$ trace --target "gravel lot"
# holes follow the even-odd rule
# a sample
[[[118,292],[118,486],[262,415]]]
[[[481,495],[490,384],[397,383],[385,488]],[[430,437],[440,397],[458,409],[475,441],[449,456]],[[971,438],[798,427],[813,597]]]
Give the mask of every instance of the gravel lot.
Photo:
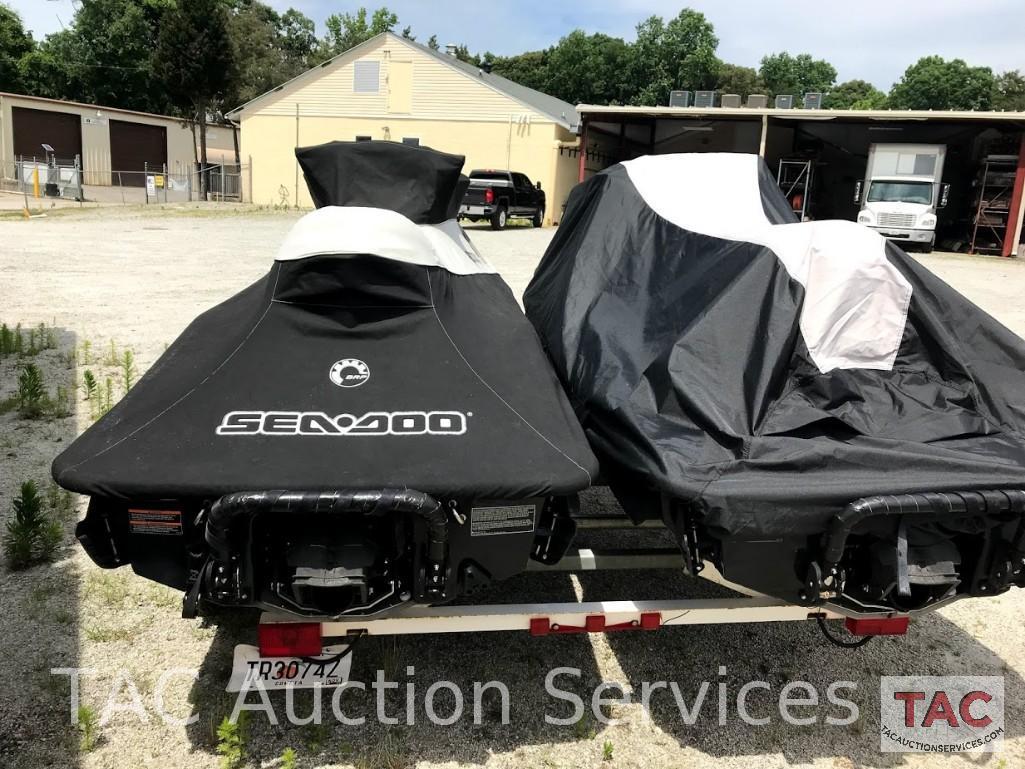
[[[347,694],[343,704],[349,717],[368,716],[364,726],[273,726],[255,714],[245,739],[248,766],[282,766],[281,753],[291,746],[301,767],[485,766],[490,767],[785,767],[1025,767],[1025,591],[1016,591],[997,598],[954,605],[914,623],[906,640],[879,639],[857,652],[827,646],[813,624],[676,628],[652,634],[621,634],[534,639],[514,633],[363,641],[356,651],[352,678],[370,683],[379,667],[402,687],[388,695],[387,713],[401,717],[400,726],[378,725],[372,692]],[[0,572],[0,767],[217,767],[216,726],[232,704],[223,692],[234,644],[254,640],[251,617],[213,625],[179,619],[180,596],[123,571],[105,572],[95,568],[70,536],[77,511],[66,519],[68,534],[59,562],[18,574]],[[76,384],[87,367],[119,397],[122,379],[109,353],[131,349],[141,374],[195,315],[265,273],[294,213],[189,207],[179,209],[58,211],[36,220],[0,219],[0,322],[56,326],[60,345],[36,356],[52,393],[59,384],[75,392],[72,417],[31,422],[0,414],[0,518],[7,518],[20,481],[34,477],[46,488],[50,460],[90,422],[90,408]],[[1005,744],[996,757],[880,754],[878,732],[879,675],[1003,675],[1007,699]],[[755,715],[768,713],[783,684],[803,678],[823,692],[833,680],[853,681],[860,718],[848,727],[788,725],[776,715],[766,727],[747,727],[734,716],[720,727],[714,699],[719,682],[734,695],[745,681],[766,680],[772,691],[751,699]],[[939,254],[922,258],[927,265],[1019,334],[1025,334],[1025,263]],[[493,593],[494,600],[634,598],[692,595],[709,590],[677,576],[621,573],[607,578],[520,578]],[[69,720],[69,678],[48,673],[59,666],[93,668],[81,687],[83,702],[100,714],[121,671],[127,671],[146,710],[115,712],[90,750],[81,749],[77,727]],[[452,727],[434,726],[425,717],[423,698],[427,685],[444,678],[458,685],[470,705],[474,681],[503,680],[511,692],[510,725],[502,725],[496,699],[486,699],[479,725],[469,713]],[[544,691],[545,674],[554,666],[577,668],[580,678],[560,677],[558,686],[589,696],[599,682],[622,682],[634,701],[608,708],[619,723],[607,726],[590,717],[574,727],[545,724],[544,714],[565,717],[572,709]],[[553,230],[514,229],[500,233],[474,228],[470,236],[520,295]],[[654,695],[649,718],[638,701],[642,681],[675,681],[688,704],[708,680],[711,699],[693,725],[686,724],[666,689]],[[180,719],[195,710],[199,718],[192,725],[168,726],[158,718],[154,697],[162,692],[166,711]],[[15,392],[15,363],[0,359],[0,401]],[[415,685],[414,725],[405,724],[406,683]],[[161,688],[160,674],[169,667],[200,671],[195,681],[183,672]],[[131,703],[131,687],[121,682],[115,702]],[[297,696],[297,713],[309,714],[311,698]],[[439,695],[439,713],[448,714],[452,699]],[[273,698],[279,715],[284,715],[284,698]],[[77,362],[59,353],[77,348]]]

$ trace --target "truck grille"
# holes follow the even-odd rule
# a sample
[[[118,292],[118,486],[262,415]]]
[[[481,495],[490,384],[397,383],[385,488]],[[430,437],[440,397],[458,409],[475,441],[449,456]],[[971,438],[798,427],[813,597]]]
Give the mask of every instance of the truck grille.
[[[916,214],[879,213],[877,221],[879,226],[885,227],[906,228],[913,228],[916,221]]]

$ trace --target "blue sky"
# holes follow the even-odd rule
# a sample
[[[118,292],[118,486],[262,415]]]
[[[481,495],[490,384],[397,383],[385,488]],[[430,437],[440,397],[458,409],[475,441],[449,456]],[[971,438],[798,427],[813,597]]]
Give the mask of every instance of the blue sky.
[[[737,64],[756,66],[762,55],[773,51],[808,52],[831,61],[838,70],[840,81],[861,76],[887,91],[908,65],[924,55],[938,54],[948,58],[961,57],[971,64],[991,66],[994,70],[1025,69],[1025,0],[862,0],[855,2],[792,0],[695,0],[685,5],[703,11],[714,24],[720,40],[719,57]],[[440,42],[466,43],[472,50],[506,54],[546,47],[576,27],[632,39],[635,23],[652,14],[673,17],[684,4],[657,0],[520,0],[515,3],[475,3],[464,0],[390,0],[386,5],[399,15],[400,27],[409,24],[420,41],[436,33]],[[73,0],[1,0],[17,10],[37,37],[58,29],[73,17]],[[318,34],[323,34],[323,21],[330,13],[351,11],[360,4],[328,0],[268,0],[275,8],[297,7],[318,23]]]

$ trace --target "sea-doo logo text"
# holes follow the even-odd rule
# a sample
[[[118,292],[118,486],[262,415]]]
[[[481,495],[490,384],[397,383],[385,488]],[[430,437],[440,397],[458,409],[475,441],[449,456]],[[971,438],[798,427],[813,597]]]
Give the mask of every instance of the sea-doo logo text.
[[[338,386],[349,388],[356,387],[366,382],[370,377],[370,369],[366,363],[358,359],[346,358],[335,362],[331,368],[329,374],[331,381]]]
[[[417,411],[391,412],[371,412],[361,415],[340,414],[332,416],[322,412],[270,411],[233,411],[226,414],[216,430],[217,435],[338,436],[370,436],[463,435],[467,429],[467,415],[460,412],[448,411],[421,412]]]

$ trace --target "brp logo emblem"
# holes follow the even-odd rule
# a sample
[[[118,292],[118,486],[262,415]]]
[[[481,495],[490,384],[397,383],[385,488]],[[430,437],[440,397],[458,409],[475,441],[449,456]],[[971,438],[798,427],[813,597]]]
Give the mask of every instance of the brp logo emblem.
[[[370,369],[366,363],[358,359],[347,358],[337,361],[331,368],[329,374],[331,381],[336,385],[347,388],[357,387],[365,383],[370,377]]]

